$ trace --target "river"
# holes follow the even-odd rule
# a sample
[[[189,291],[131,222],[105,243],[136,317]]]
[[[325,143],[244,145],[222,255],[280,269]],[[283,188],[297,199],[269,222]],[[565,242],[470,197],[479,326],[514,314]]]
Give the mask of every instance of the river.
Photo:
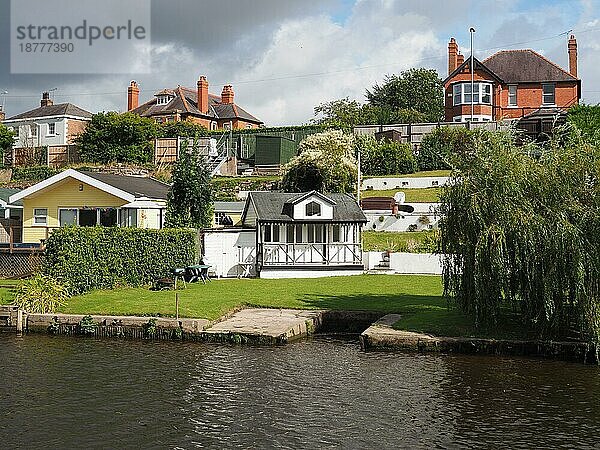
[[[316,337],[278,347],[252,347],[174,342],[103,340],[32,335],[21,337],[0,334],[0,366],[2,370],[2,394],[0,398],[0,448],[23,448],[434,448],[478,447],[497,448],[571,448],[597,445],[600,434],[600,368],[593,366],[535,359],[361,352],[356,338]]]

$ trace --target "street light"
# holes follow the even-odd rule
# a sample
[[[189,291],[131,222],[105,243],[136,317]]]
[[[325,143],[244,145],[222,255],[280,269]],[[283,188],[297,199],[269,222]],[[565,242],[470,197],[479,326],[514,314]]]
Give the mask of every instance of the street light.
[[[470,64],[471,74],[471,114],[470,121],[473,122],[474,110],[474,62],[473,39],[475,30],[472,26],[469,30],[470,34],[471,48],[471,60]]]
[[[4,111],[5,104],[5,100],[6,96],[8,93],[8,91],[4,90],[5,91],[1,91],[0,94],[2,97],[2,101],[0,105],[0,111]]]

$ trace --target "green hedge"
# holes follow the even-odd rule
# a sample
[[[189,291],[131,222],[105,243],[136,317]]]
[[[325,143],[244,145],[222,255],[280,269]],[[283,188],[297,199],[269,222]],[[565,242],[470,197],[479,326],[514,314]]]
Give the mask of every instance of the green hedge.
[[[241,191],[268,191],[277,189],[279,185],[280,177],[274,176],[266,176],[262,177],[216,177],[211,180],[215,193],[215,200],[220,201],[239,201],[237,194]]]
[[[70,294],[76,294],[99,288],[112,288],[118,285],[138,286],[150,283],[157,278],[168,276],[173,268],[186,266],[195,262],[197,258],[195,230],[186,229],[168,229],[156,230],[132,228],[104,227],[65,227],[53,231],[47,242],[46,256],[43,270],[46,275],[61,279],[68,288]]]
[[[27,167],[17,167],[13,168],[12,172],[11,181],[34,181],[36,182],[44,180],[60,172],[60,170],[45,166],[29,166]]]

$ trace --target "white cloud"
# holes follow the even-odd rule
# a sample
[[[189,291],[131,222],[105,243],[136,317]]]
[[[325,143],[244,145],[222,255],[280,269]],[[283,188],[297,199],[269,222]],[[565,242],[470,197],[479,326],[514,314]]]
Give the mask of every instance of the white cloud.
[[[371,1],[368,9],[363,8],[365,2],[359,2],[354,9],[351,17],[342,25],[335,23],[328,16],[316,16],[284,22],[274,34],[270,44],[259,61],[250,68],[244,78],[257,82],[240,85],[237,90],[244,99],[242,104],[270,125],[277,125],[307,122],[313,115],[313,107],[322,102],[347,96],[363,102],[365,90],[381,80],[386,73],[395,73],[418,65],[435,66],[445,66],[445,44],[438,41],[426,18],[412,13],[403,14],[393,11],[394,2],[383,0],[377,4]],[[281,80],[261,81],[285,76],[296,77]],[[420,60],[434,56],[428,60]]]

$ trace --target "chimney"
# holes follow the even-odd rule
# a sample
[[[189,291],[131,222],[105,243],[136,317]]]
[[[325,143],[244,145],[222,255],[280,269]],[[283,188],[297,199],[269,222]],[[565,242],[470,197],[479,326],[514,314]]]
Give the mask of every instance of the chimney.
[[[577,78],[577,42],[574,35],[571,35],[568,44],[569,66],[569,70],[570,74]]]
[[[458,46],[454,38],[451,38],[448,47],[448,76],[457,68],[457,64]]]
[[[234,102],[234,93],[233,89],[231,85],[225,85],[223,88],[221,95],[221,102],[224,104],[233,104]]]
[[[127,111],[131,111],[139,106],[139,93],[140,91],[136,81],[132,80],[128,88],[127,95]]]
[[[41,107],[44,107],[53,105],[53,101],[50,99],[49,92],[43,92],[41,102],[40,101]]]
[[[197,82],[197,102],[198,108],[201,113],[207,114],[209,110],[209,103],[208,82],[205,76],[200,76]]]
[[[458,67],[462,64],[463,64],[465,59],[464,55],[463,55],[459,53],[457,56],[457,67]]]

